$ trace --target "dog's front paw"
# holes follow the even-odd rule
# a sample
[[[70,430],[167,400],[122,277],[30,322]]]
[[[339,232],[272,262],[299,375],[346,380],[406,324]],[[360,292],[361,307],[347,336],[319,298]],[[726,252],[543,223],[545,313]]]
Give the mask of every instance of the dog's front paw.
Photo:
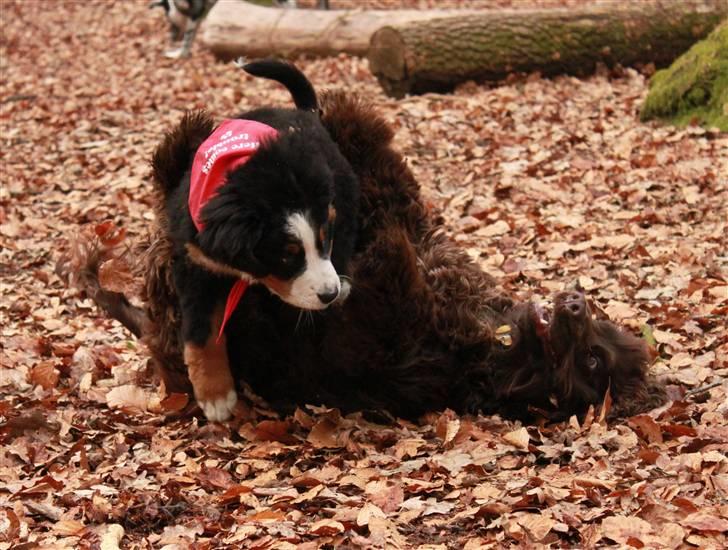
[[[229,367],[224,344],[217,344],[212,337],[206,348],[202,348],[190,343],[185,344],[184,358],[188,369],[188,374],[193,387],[195,398],[208,420],[213,421],[223,421],[229,419],[237,401],[237,396],[233,379]]]
[[[235,389],[231,389],[225,396],[213,398],[197,398],[197,402],[203,411],[206,417],[209,421],[218,422],[224,421],[230,418],[237,402],[237,394]]]
[[[173,50],[169,50],[164,53],[164,56],[171,59],[179,59],[189,57],[189,51],[188,51],[181,47]]]

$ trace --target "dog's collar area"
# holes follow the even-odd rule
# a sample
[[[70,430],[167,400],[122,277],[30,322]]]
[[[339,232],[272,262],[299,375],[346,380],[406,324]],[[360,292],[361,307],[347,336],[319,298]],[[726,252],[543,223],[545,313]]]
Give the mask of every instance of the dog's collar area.
[[[213,259],[208,256],[197,246],[188,242],[185,246],[188,258],[195,264],[203,268],[212,273],[225,276],[229,276],[241,279],[246,280],[250,283],[254,282],[254,278],[250,275],[233,267]]]
[[[259,281],[250,275],[235,268],[222,263],[215,260],[206,255],[199,247],[191,243],[187,243],[185,247],[187,251],[187,257],[193,263],[213,273],[221,275],[233,277],[237,279],[229,293],[226,302],[223,318],[217,338],[217,343],[222,338],[226,324],[239,303],[248,287]]]

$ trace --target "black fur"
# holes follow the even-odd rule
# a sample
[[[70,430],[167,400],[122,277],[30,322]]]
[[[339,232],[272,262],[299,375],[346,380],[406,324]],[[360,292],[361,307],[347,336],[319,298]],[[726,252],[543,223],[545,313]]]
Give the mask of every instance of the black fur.
[[[167,136],[155,153],[153,161],[154,174],[163,199],[173,248],[172,271],[182,317],[181,340],[201,346],[209,339],[212,329],[211,316],[223,303],[236,278],[225,273],[213,272],[190,260],[188,246],[193,245],[214,262],[261,280],[289,281],[299,274],[282,260],[289,237],[285,225],[286,217],[293,212],[306,212],[317,229],[328,222],[330,205],[336,209],[331,260],[338,275],[346,276],[356,237],[359,190],[355,175],[312,109],[317,103],[314,90],[303,74],[291,65],[280,62],[267,61],[252,65],[259,74],[292,86],[291,92],[297,105],[308,109],[262,108],[240,114],[236,118],[259,121],[273,127],[280,132],[275,140],[264,142],[248,162],[230,172],[218,192],[203,208],[200,215],[205,228],[197,232],[188,208],[191,166],[195,151],[213,130],[209,117],[203,113],[187,114],[177,128]]]
[[[251,75],[274,80],[282,84],[289,90],[293,97],[295,104],[298,109],[318,112],[319,107],[315,91],[309,80],[300,71],[291,71],[288,66],[274,60],[260,60],[243,65],[243,69]]]

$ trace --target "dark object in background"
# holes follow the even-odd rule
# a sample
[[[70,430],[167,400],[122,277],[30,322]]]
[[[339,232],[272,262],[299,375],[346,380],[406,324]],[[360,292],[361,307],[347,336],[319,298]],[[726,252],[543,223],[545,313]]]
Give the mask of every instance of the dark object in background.
[[[218,0],[155,0],[149,4],[149,8],[160,7],[164,9],[170,28],[170,37],[173,43],[181,41],[182,43],[179,48],[165,52],[165,56],[173,59],[189,57],[192,44],[197,33],[201,21]]]
[[[228,327],[228,351],[235,374],[282,412],[290,412],[295,406],[310,403],[340,407],[345,412],[363,409],[382,409],[412,419],[425,412],[449,407],[459,412],[498,413],[529,420],[540,414],[555,420],[584,412],[589,406],[601,403],[608,387],[613,401],[611,416],[631,415],[656,407],[666,399],[662,386],[648,375],[649,356],[644,342],[606,320],[593,320],[586,298],[579,290],[556,295],[551,318],[537,305],[512,299],[434,224],[421,200],[418,186],[401,155],[390,147],[394,132],[368,104],[345,93],[328,93],[321,100],[322,121],[360,179],[361,195],[358,239],[352,267],[353,282],[350,296],[343,305],[310,315],[288,306],[261,287],[251,287]],[[168,391],[185,391],[188,385],[178,338],[179,320],[176,293],[170,274],[170,248],[161,229],[145,252],[146,303],[150,324],[145,338]],[[168,222],[161,211],[161,228]]]

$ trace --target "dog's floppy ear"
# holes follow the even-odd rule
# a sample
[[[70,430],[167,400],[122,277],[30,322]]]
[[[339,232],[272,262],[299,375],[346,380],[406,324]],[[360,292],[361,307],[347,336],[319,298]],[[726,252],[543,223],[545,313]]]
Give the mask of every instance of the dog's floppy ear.
[[[236,194],[223,192],[211,199],[201,211],[201,217],[205,228],[198,233],[197,240],[202,250],[216,260],[224,262],[235,268],[257,277],[267,275],[266,269],[256,256],[255,249],[263,234],[265,217],[258,208],[241,200]]]

